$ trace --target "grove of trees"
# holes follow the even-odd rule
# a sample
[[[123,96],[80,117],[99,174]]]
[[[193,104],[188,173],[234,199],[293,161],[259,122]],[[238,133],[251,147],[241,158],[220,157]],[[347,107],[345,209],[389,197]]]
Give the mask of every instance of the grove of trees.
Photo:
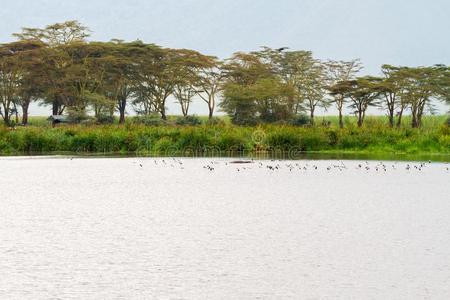
[[[51,107],[51,115],[67,114],[78,120],[91,113],[99,120],[110,119],[118,113],[120,123],[124,123],[127,109],[133,109],[137,114],[146,116],[157,114],[163,119],[167,119],[167,106],[169,99],[174,99],[179,104],[184,117],[189,115],[192,101],[201,101],[208,109],[210,119],[218,108],[227,113],[234,124],[249,125],[265,122],[288,122],[307,112],[312,126],[315,122],[317,109],[333,107],[338,110],[340,127],[344,126],[343,118],[344,110],[349,108],[358,120],[358,126],[363,126],[368,107],[377,107],[385,110],[391,127],[402,125],[402,115],[411,112],[413,127],[420,127],[424,113],[432,110],[437,101],[450,102],[450,67],[445,65],[421,67],[382,66],[380,77],[358,75],[362,68],[360,60],[344,61],[318,61],[310,51],[291,51],[286,48],[277,49],[263,48],[259,51],[248,53],[239,52],[224,61],[187,49],[171,49],[138,41],[128,42],[117,40],[106,42],[88,41],[90,30],[75,20],[51,25],[44,28],[25,28],[19,33],[14,34],[16,41],[0,45],[0,115],[6,125],[21,123],[27,126],[30,103],[34,102]]]

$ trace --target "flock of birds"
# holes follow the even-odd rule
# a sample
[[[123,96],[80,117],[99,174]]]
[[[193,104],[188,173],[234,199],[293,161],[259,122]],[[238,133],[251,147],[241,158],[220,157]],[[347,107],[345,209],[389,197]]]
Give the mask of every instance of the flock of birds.
[[[210,172],[214,172],[220,167],[227,167],[234,168],[236,172],[242,172],[254,169],[259,169],[266,170],[270,172],[276,172],[282,170],[288,170],[289,172],[326,170],[328,173],[333,171],[342,172],[346,170],[353,169],[367,172],[372,171],[379,173],[386,173],[390,171],[394,171],[403,169],[407,171],[415,171],[420,172],[432,164],[432,161],[416,163],[404,163],[394,162],[390,163],[380,162],[357,162],[356,165],[349,162],[339,161],[326,164],[315,164],[310,161],[289,162],[280,160],[273,160],[262,161],[261,160],[247,160],[229,161],[225,160],[217,161],[209,161],[202,166],[203,169]],[[139,165],[140,168],[144,168],[148,164],[155,166],[169,167],[184,170],[186,166],[185,162],[179,158],[162,158],[158,159],[152,159],[145,162],[139,162],[135,161],[134,163]],[[448,163],[444,165],[444,171],[450,172],[450,167]]]

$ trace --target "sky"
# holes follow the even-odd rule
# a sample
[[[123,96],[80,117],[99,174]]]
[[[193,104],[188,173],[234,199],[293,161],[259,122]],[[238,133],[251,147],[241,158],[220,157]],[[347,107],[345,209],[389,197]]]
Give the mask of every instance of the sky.
[[[277,48],[286,46],[296,50],[311,50],[317,58],[343,60],[358,58],[363,61],[365,74],[378,75],[381,64],[417,66],[441,63],[450,65],[450,0],[236,0],[79,0],[75,1],[49,0],[20,0],[10,1],[0,0],[0,34],[0,43],[12,41],[11,33],[19,32],[22,27],[39,27],[68,20],[78,20],[92,30],[91,39],[105,41],[115,38],[131,41],[137,39],[167,47],[195,49],[205,54],[226,58],[236,51],[252,51],[264,46]],[[199,102],[193,106],[193,112],[203,114],[207,109]],[[169,112],[178,114],[178,109],[172,102],[169,106]],[[33,107],[32,114],[43,114],[42,108]]]

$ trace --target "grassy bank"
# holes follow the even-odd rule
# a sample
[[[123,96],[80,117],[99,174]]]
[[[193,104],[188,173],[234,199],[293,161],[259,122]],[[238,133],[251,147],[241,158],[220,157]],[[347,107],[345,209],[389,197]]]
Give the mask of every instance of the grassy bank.
[[[342,130],[334,126],[308,128],[279,125],[267,125],[256,127],[239,127],[230,125],[214,126],[203,125],[194,127],[172,126],[151,127],[129,123],[124,126],[113,125],[103,126],[62,126],[54,129],[44,126],[34,126],[12,129],[0,127],[0,153],[5,155],[50,153],[55,152],[92,153],[110,154],[114,153],[146,155],[225,155],[237,152],[287,152],[293,155],[302,152],[352,153],[441,154],[450,154],[450,128],[443,125],[425,126],[421,129],[402,128],[392,129],[377,123],[361,128],[349,125]]]

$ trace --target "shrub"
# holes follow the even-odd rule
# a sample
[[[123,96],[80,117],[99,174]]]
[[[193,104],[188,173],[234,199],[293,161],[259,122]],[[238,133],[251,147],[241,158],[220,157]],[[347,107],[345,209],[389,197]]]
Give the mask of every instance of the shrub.
[[[293,119],[289,121],[289,124],[295,126],[305,126],[310,125],[311,120],[309,116],[305,114],[301,114],[299,115]]]
[[[190,128],[191,129],[181,131],[180,135],[177,139],[177,148],[182,151],[185,151],[189,149],[197,152],[201,152],[206,147],[211,145],[210,137],[206,131],[198,129]]]
[[[195,126],[203,124],[199,117],[198,117],[194,115],[193,116],[189,116],[181,117],[176,119],[176,125],[185,126]]]
[[[162,119],[159,115],[155,114],[150,114],[152,115],[146,115],[138,116],[134,118],[134,123],[136,124],[140,124],[148,126],[158,126],[167,125],[167,121]]]
[[[114,126],[100,125],[92,127],[76,125],[71,125],[54,128],[34,127],[22,127],[14,129],[0,126],[0,153],[32,153],[61,151],[84,152],[135,152],[160,154],[175,153],[188,154],[193,152],[203,154],[219,150],[223,151],[334,151],[385,152],[390,151],[406,153],[450,153],[450,127],[445,125],[431,129],[389,128],[376,126],[372,128],[359,128],[352,126],[343,129],[318,127],[308,128],[302,128],[286,125],[265,125],[257,128],[240,126],[201,126],[193,127],[171,126],[150,127],[132,123],[125,126]],[[443,118],[440,123],[444,122]]]
[[[72,109],[68,109],[68,119],[69,119],[71,123],[80,123],[91,120],[92,118],[89,117],[84,110]]]
[[[213,126],[224,126],[225,124],[225,122],[221,119],[217,117],[212,117],[214,118],[208,119],[209,120],[205,123],[208,125]]]
[[[115,117],[113,116],[102,114],[96,117],[96,119],[97,123],[100,124],[104,125],[109,124],[114,124],[115,122]]]
[[[265,140],[265,144],[271,149],[281,150],[284,151],[288,151],[296,147],[300,146],[300,139],[299,135],[294,132],[290,130],[281,128],[281,129],[274,132],[268,134]]]

